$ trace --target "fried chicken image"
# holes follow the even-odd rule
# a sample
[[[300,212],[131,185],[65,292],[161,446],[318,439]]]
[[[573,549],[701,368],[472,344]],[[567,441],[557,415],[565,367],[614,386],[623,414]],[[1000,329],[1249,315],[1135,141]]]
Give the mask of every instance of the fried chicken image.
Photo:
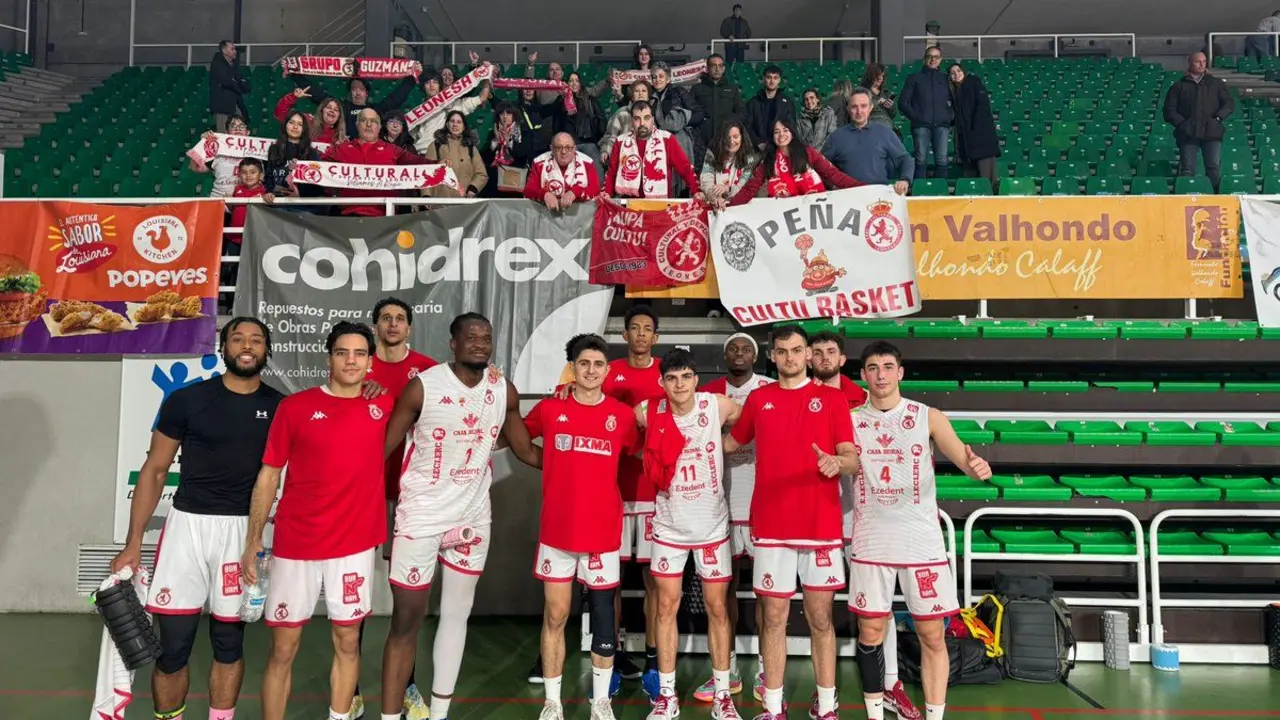
[[[190,296],[171,305],[170,314],[172,318],[194,318],[200,315],[202,308],[202,299],[198,296]]]
[[[168,305],[177,303],[182,300],[181,296],[177,293],[169,290],[165,290],[156,293],[146,298],[146,304],[163,304]]]
[[[73,332],[90,328],[94,313],[88,310],[80,310],[66,313],[65,313],[60,321],[59,329],[61,334],[67,334]]]
[[[61,323],[67,315],[88,311],[91,315],[107,311],[103,307],[92,302],[71,300],[64,300],[56,303],[49,310],[51,318],[56,322]]]
[[[148,303],[134,312],[134,320],[139,323],[156,322],[163,320],[169,313],[170,309],[170,305],[161,303]]]
[[[120,328],[123,324],[125,319],[121,314],[111,311],[105,311],[92,317],[90,321],[90,326],[104,332],[111,332]]]

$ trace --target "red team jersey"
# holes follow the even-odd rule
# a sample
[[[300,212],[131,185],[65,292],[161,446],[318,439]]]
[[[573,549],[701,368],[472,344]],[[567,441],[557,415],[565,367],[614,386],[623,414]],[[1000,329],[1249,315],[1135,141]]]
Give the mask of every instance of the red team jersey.
[[[758,545],[839,546],[842,538],[842,511],[838,477],[827,478],[820,473],[812,444],[833,455],[838,442],[853,443],[853,430],[846,397],[841,391],[809,380],[800,387],[788,390],[775,383],[754,390],[748,397],[740,417],[729,434],[740,444],[756,442],[756,480],[751,506],[752,535]]]
[[[842,374],[839,377],[840,386],[839,389],[844,395],[848,402],[848,408],[851,410],[857,409],[866,403],[868,396],[867,392],[860,386],[846,376]]]
[[[275,514],[274,555],[292,560],[320,560],[342,558],[374,547],[386,539],[386,513],[381,491],[385,435],[393,404],[390,393],[374,399],[333,397],[321,386],[286,397],[280,404],[269,430],[263,464],[285,469],[284,491]]]
[[[645,368],[633,368],[625,357],[611,362],[602,387],[604,394],[619,401],[632,408],[647,400],[665,397],[665,392],[661,384],[660,364],[657,358],[652,358],[649,366]],[[618,476],[623,501],[633,506],[632,514],[652,513],[657,490],[650,483],[644,480],[643,463],[639,457],[628,454],[622,458]]]
[[[571,395],[563,400],[550,396],[536,404],[524,421],[532,438],[543,438],[543,497],[539,539],[542,544],[565,552],[598,553],[617,551],[620,547],[623,508],[618,479],[620,457],[633,454],[641,446],[633,409],[618,400],[606,396],[595,406],[582,405]]]
[[[409,350],[407,356],[399,362],[388,362],[374,358],[367,379],[376,382],[387,390],[387,395],[394,401],[399,398],[405,388],[419,373],[437,365],[436,361],[425,355]],[[396,500],[399,495],[399,485],[406,444],[402,441],[384,463],[385,495],[387,500]]]

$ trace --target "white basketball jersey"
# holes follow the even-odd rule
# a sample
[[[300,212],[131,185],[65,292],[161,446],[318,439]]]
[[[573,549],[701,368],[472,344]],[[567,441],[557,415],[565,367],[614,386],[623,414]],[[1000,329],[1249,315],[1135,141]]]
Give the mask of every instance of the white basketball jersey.
[[[749,524],[751,500],[755,482],[756,470],[756,447],[753,441],[725,455],[726,462],[724,476],[728,491],[731,519],[733,524]],[[767,377],[754,375],[740,387],[736,387],[726,381],[724,394],[741,406],[745,406],[747,398],[752,391],[776,381]]]
[[[860,472],[854,480],[852,497],[855,515],[852,536],[852,553],[857,560],[897,565],[919,565],[941,562],[947,558],[938,514],[932,450],[928,421],[929,408],[921,403],[902,399],[897,406],[885,412],[878,410],[869,402],[853,413],[854,432],[860,459]]]
[[[430,537],[463,525],[482,525],[491,523],[490,487],[492,482],[491,453],[506,416],[507,384],[505,378],[493,379],[487,372],[474,389],[462,383],[448,364],[443,363],[419,374],[416,379],[423,387],[423,405],[417,421],[410,433],[411,445],[406,457],[396,514],[395,535],[412,537]]]
[[[717,399],[713,393],[695,393],[693,410],[685,416],[672,416],[686,441],[668,491],[657,493],[655,501],[654,532],[655,539],[675,546],[697,546],[721,541],[728,537],[729,513],[726,490],[723,480],[724,459],[722,444],[722,428]],[[666,398],[659,400],[659,412],[669,411]]]

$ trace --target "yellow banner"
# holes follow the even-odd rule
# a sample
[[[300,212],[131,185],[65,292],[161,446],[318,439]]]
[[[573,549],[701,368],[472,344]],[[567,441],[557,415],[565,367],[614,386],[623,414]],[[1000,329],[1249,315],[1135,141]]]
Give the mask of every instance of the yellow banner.
[[[925,300],[1025,299],[1138,299],[1239,298],[1244,295],[1239,250],[1239,202],[1232,196],[1107,196],[1103,197],[1032,197],[913,199],[908,202],[919,285]],[[661,289],[627,288],[627,297],[658,298],[717,298],[718,292],[713,265],[709,260],[706,280],[699,284]]]

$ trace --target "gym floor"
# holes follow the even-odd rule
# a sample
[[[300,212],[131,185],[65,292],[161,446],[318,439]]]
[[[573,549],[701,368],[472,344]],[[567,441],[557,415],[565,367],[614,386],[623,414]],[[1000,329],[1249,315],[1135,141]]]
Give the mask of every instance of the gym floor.
[[[948,698],[947,717],[1023,720],[1081,720],[1101,716],[1118,719],[1160,716],[1183,718],[1239,717],[1280,718],[1280,673],[1263,666],[1184,666],[1179,673],[1162,673],[1136,663],[1130,671],[1112,671],[1097,663],[1078,666],[1070,679],[1075,688],[1006,681],[999,686],[953,688]],[[0,716],[22,720],[84,718],[91,707],[102,626],[97,615],[0,615]],[[526,683],[524,676],[538,649],[538,624],[535,618],[476,618],[471,621],[464,666],[450,716],[451,720],[508,720],[536,718],[542,703],[541,686]],[[288,719],[317,720],[326,717],[331,650],[327,622],[319,617],[306,628],[302,650],[295,666]],[[251,627],[246,639],[247,672],[237,720],[260,718],[259,687],[269,637],[263,626]],[[376,719],[381,650],[387,619],[377,616],[369,621],[361,680],[369,706],[364,717]],[[571,648],[564,675],[579,680],[564,683],[568,718],[586,720],[589,714],[585,699],[590,680],[589,659]],[[678,682],[682,697],[682,715],[696,719],[710,718],[708,709],[690,698],[693,689],[710,675],[706,656],[694,656],[680,660]],[[207,716],[206,679],[211,658],[203,624],[191,663],[192,685],[187,717],[194,720]],[[787,692],[791,718],[804,718],[814,685],[807,658],[793,658],[788,667]],[[856,668],[852,659],[840,659],[838,685],[842,690],[841,716],[852,719],[863,717]],[[648,712],[648,702],[636,683],[626,683],[614,702],[618,720],[641,720]],[[144,668],[135,678],[136,699],[125,714],[129,720],[151,719],[148,671]],[[430,618],[419,646],[419,676],[428,692],[430,680],[430,643],[434,621]],[[745,720],[759,712],[748,683],[735,699]],[[743,675],[753,670],[755,660],[742,658]],[[914,699],[923,707],[920,688],[908,688]]]

